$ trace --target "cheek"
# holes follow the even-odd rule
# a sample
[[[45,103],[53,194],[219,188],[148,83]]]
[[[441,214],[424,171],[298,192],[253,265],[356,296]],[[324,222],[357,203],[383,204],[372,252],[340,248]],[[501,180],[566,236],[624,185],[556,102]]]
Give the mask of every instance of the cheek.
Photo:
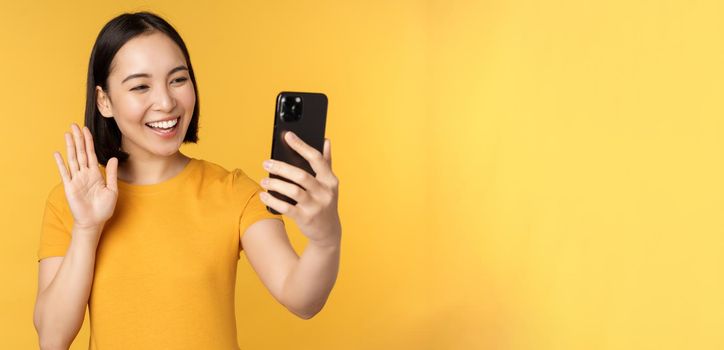
[[[177,99],[179,104],[183,106],[187,114],[191,114],[195,105],[195,99],[194,88],[192,84],[188,84],[178,91]]]
[[[117,104],[118,106],[116,113],[119,118],[126,122],[133,122],[142,121],[144,117],[144,114],[147,108],[147,103],[143,97],[130,95],[126,95],[121,98],[121,103]]]

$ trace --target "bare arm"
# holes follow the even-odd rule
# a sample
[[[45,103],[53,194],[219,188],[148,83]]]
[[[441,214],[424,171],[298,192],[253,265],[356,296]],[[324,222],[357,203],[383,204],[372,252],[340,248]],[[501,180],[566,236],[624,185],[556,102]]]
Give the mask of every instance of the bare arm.
[[[297,311],[303,318],[308,319],[317,314],[323,307],[335,283],[338,274],[340,254],[340,242],[327,246],[318,245],[314,242],[309,242],[303,254],[286,278],[282,291],[282,297],[289,306]]]
[[[70,245],[58,268],[52,260],[46,259],[41,260],[40,265],[38,292],[34,312],[34,323],[39,339],[41,349],[68,349],[81,327],[84,319],[94,274],[96,251],[98,240],[92,237],[99,237],[99,228],[96,233],[91,229],[83,229],[74,227]],[[53,274],[53,264],[57,267],[57,273]]]
[[[68,160],[68,167],[58,151],[53,153],[63,183],[65,196],[73,218],[70,243],[65,256],[42,259],[39,263],[38,287],[33,317],[34,324],[42,349],[68,349],[82,325],[91,289],[95,269],[96,251],[104,224],[112,216],[118,196],[117,181],[117,171],[118,159],[114,157],[107,161],[106,176],[105,180],[100,171],[93,144],[93,136],[87,127],[80,128],[77,124],[71,123],[71,133],[64,133]]]
[[[274,190],[294,200],[296,204],[283,201],[265,192],[260,192],[260,198],[263,203],[294,220],[309,242],[301,258],[297,257],[288,241],[283,224],[277,220],[265,220],[250,226],[245,234],[249,243],[243,242],[250,260],[254,260],[255,267],[260,275],[271,275],[265,278],[273,282],[279,300],[294,313],[305,319],[311,318],[323,308],[337,278],[340,257],[341,225],[337,208],[339,180],[331,170],[331,142],[325,138],[322,154],[291,132],[285,132],[284,139],[288,145],[307,160],[315,172],[314,176],[304,170],[284,162],[270,159],[264,162],[264,168],[273,174],[292,180],[293,183],[270,177],[261,180],[261,186],[268,191]]]
[[[309,319],[318,313],[324,305],[334,285],[337,275],[339,263],[339,241],[324,246],[310,241],[300,259],[287,239],[287,234],[281,221],[273,219],[267,219],[258,222],[250,226],[242,237],[242,241],[247,257],[255,271],[270,292],[279,302],[296,315],[304,319]]]
[[[68,169],[59,152],[53,153],[64,187],[64,191],[73,219],[71,241],[64,257],[42,259],[39,264],[39,282],[33,319],[42,349],[68,349],[83,323],[95,270],[96,251],[105,222],[111,217],[114,211],[118,195],[117,182],[117,173],[118,159],[114,157],[107,161],[105,180],[100,171],[93,144],[93,136],[87,127],[80,128],[73,122],[70,133],[64,133],[68,158]]]

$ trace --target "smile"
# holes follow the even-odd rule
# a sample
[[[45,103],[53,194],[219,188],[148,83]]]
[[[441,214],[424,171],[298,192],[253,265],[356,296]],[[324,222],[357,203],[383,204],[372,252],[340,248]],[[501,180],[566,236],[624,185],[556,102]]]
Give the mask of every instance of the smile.
[[[165,138],[171,137],[175,135],[177,131],[180,120],[180,116],[175,119],[170,121],[157,123],[152,123],[154,126],[147,124],[145,125],[156,134]]]

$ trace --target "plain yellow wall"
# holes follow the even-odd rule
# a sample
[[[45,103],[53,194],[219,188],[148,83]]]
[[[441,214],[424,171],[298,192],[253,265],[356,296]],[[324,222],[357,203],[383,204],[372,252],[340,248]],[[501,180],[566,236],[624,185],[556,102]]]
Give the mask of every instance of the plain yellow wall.
[[[0,156],[3,173],[0,219],[5,224],[0,261],[4,288],[0,288],[0,348],[21,349],[38,347],[32,319],[37,280],[36,252],[44,199],[59,177],[51,152],[65,150],[62,135],[72,122],[83,123],[85,74],[92,43],[103,24],[121,12],[151,10],[167,18],[186,40],[197,76],[201,108],[199,144],[181,147],[187,154],[246,171],[257,180],[265,175],[260,165],[269,153],[274,96],[281,90],[322,91],[330,97],[327,135],[332,141],[334,169],[340,178],[340,212],[344,229],[340,276],[325,309],[308,322],[295,317],[272,299],[243,257],[240,261],[236,293],[239,343],[245,349],[724,349],[724,140],[724,68],[724,6],[715,1],[445,1],[245,2],[138,1],[117,5],[86,1],[73,4],[17,2],[0,4]],[[293,246],[301,253],[307,240],[287,221]],[[86,349],[89,331],[87,319],[71,350]]]
[[[429,110],[429,204],[436,206],[429,232],[435,252],[433,303],[437,318],[428,323],[434,349],[724,349],[724,91],[724,7],[721,1],[646,1],[512,0],[508,1],[431,1],[428,8]]]

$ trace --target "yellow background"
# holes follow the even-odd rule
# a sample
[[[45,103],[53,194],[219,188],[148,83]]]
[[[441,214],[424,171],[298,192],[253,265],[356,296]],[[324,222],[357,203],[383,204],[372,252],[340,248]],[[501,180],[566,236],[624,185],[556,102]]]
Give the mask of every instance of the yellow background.
[[[272,299],[244,258],[239,263],[236,309],[241,349],[724,349],[724,118],[724,6],[718,1],[623,1],[532,0],[432,1],[288,1],[264,2],[128,1],[123,6],[87,1],[70,4],[18,2],[0,4],[0,113],[2,220],[0,348],[25,349],[38,347],[32,317],[37,281],[36,251],[44,201],[50,188],[60,180],[51,152],[64,150],[63,134],[72,122],[82,123],[87,63],[93,42],[102,25],[122,11],[152,10],[169,20],[187,42],[197,76],[201,107],[199,144],[181,147],[187,154],[246,171],[258,181],[265,174],[260,164],[269,154],[274,97],[281,90],[324,91],[330,98],[327,135],[332,141],[334,169],[340,179],[340,212],[344,229],[340,275],[324,311],[308,322],[297,318]],[[71,349],[86,349],[89,331],[87,319]],[[292,243],[300,254],[307,241],[290,223]]]

